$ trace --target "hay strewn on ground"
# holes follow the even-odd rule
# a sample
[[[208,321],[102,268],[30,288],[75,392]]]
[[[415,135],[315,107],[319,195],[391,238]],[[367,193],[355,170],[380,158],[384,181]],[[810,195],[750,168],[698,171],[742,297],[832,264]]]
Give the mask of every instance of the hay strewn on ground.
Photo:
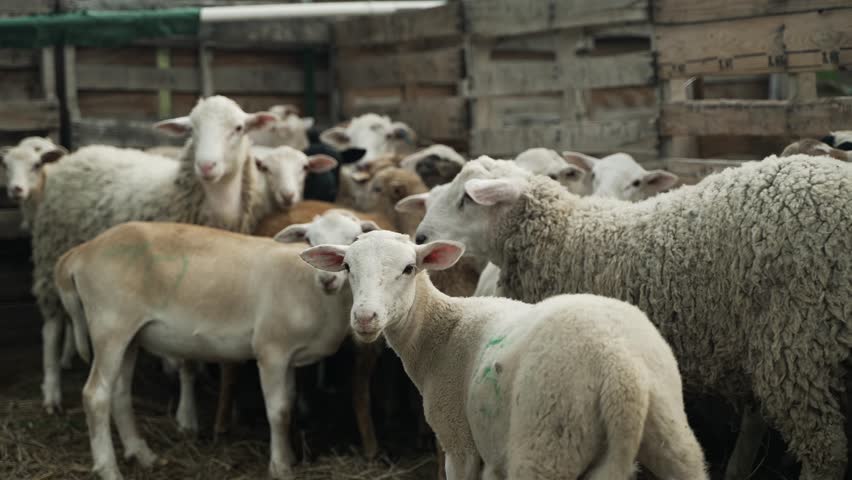
[[[41,405],[40,372],[28,365],[26,375],[16,375],[15,382],[0,389],[0,479],[67,480],[91,479],[91,457],[85,418],[80,402],[80,393],[86,374],[84,366],[66,374],[63,382],[65,413],[48,417]],[[153,450],[167,461],[166,465],[147,470],[131,463],[119,463],[126,479],[165,480],[189,479],[210,480],[242,480],[267,478],[268,446],[265,429],[235,428],[235,432],[216,442],[206,434],[191,438],[178,432],[174,421],[167,413],[171,408],[167,405],[161,405],[139,395],[133,395],[139,428]],[[354,446],[341,445],[325,452],[314,452],[319,456],[309,464],[296,466],[294,480],[344,479],[348,480],[371,479],[393,480],[412,479],[434,479],[435,466],[434,457],[426,452],[406,455],[399,459],[369,462],[356,453]],[[122,453],[120,442],[114,432],[114,442],[118,456]],[[209,424],[213,418],[203,413],[199,422]]]

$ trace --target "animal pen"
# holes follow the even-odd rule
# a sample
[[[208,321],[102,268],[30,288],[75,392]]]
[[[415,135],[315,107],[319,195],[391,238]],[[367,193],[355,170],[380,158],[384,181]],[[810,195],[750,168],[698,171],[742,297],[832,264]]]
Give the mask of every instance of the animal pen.
[[[690,185],[713,173],[779,152],[793,140],[849,129],[852,122],[852,4],[847,0],[576,0],[451,0],[438,7],[378,15],[202,22],[182,30],[167,22],[171,13],[184,8],[268,3],[242,0],[125,1],[121,0],[12,0],[0,6],[0,145],[11,145],[30,135],[47,136],[71,150],[94,143],[136,148],[183,143],[153,131],[153,122],[187,114],[199,98],[221,93],[235,100],[249,113],[288,103],[316,120],[315,133],[366,112],[385,114],[412,127],[422,145],[445,143],[471,159],[483,155],[510,159],[530,146],[602,156],[625,151],[646,168],[665,168]],[[29,290],[32,284],[29,240],[16,205],[3,190],[0,194],[0,389],[0,478],[89,479],[91,458],[80,392],[88,370],[78,361],[65,380],[66,411],[59,417],[45,416],[41,403],[40,317]],[[332,388],[315,388],[317,373],[313,368],[302,375],[312,407],[297,420],[295,443],[306,461],[294,471],[298,479],[352,478],[413,479],[437,478],[432,441],[420,417],[420,400],[392,352],[385,352],[373,381],[373,407],[383,451],[378,460],[362,458],[349,398],[352,344],[323,368]],[[216,397],[217,371],[210,368],[200,389],[202,433],[196,439],[179,434],[174,425],[175,381],[159,373],[159,363],[149,359],[137,376],[136,401],[141,429],[168,463],[151,471],[123,466],[131,478],[262,478],[268,466],[267,428],[257,381],[251,378],[238,385],[238,420],[229,435],[215,439],[210,431]],[[126,19],[138,12],[153,15],[111,37],[63,37],[47,42],[35,35],[33,45],[3,44],[31,15],[34,29],[49,16],[90,15],[106,12]],[[736,409],[727,406],[707,412],[696,428],[714,443],[705,447],[712,478],[721,479],[740,426]],[[776,433],[765,435],[751,479],[795,478],[796,468]],[[159,14],[169,26],[149,29]]]

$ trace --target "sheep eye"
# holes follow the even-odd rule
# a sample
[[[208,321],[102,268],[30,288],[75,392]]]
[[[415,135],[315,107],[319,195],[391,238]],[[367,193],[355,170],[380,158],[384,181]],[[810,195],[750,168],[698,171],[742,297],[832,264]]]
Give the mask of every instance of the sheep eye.
[[[347,263],[343,263],[343,267],[346,272],[350,272],[350,268],[348,264]]]
[[[639,181],[638,179],[634,181],[630,184],[634,187],[639,187],[640,183],[640,179]]]
[[[35,152],[39,152],[41,151],[41,147],[36,146],[35,148],[34,146],[34,150]]]
[[[408,265],[404,268],[403,273],[405,275],[409,275],[413,273],[415,268],[416,267],[412,264]]]
[[[379,187],[375,187],[371,190],[376,193],[381,193],[381,188]]]
[[[549,174],[548,177],[554,180],[558,179],[557,178],[557,175],[553,174]]]

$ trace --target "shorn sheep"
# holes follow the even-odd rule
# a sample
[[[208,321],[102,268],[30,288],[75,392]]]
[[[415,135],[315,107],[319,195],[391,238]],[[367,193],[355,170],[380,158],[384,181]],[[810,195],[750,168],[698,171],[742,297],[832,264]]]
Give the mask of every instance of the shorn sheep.
[[[90,360],[89,337],[94,353],[90,374],[83,391],[83,404],[88,424],[95,471],[104,480],[122,479],[117,465],[110,430],[110,416],[114,420],[127,458],[134,458],[147,468],[158,461],[137,430],[133,415],[130,389],[138,348],[172,358],[230,362],[257,358],[271,432],[269,473],[276,479],[290,478],[294,457],[288,437],[295,387],[294,368],[309,364],[335,352],[349,331],[347,321],[351,298],[343,274],[318,273],[298,259],[304,245],[286,245],[270,240],[192,225],[149,222],[128,222],[112,228],[92,240],[70,250],[57,263],[55,279],[63,303],[73,319],[75,341],[82,358]],[[327,238],[312,230],[311,235],[344,243],[377,226],[345,213],[330,212],[333,231]]]
[[[464,252],[461,243],[437,242],[416,246],[406,235],[380,231],[361,235],[351,246],[323,245],[306,250],[301,257],[322,271],[348,272],[353,299],[350,324],[357,336],[370,343],[383,334],[422,395],[427,419],[445,449],[447,479],[480,479],[480,462],[484,463],[484,478],[617,480],[630,477],[637,459],[661,479],[706,479],[702,452],[688,424],[683,405],[680,376],[672,351],[643,313],[624,302],[591,295],[563,295],[532,305],[506,299],[457,298],[445,296],[432,285],[426,272],[450,268]]]
[[[265,208],[263,195],[256,185],[259,175],[253,162],[249,162],[249,141],[244,134],[276,119],[269,113],[245,114],[235,102],[225,97],[213,96],[199,101],[189,116],[160,122],[157,127],[179,135],[193,133],[179,161],[105,146],[84,147],[55,165],[45,183],[43,195],[32,228],[34,272],[33,288],[43,319],[44,380],[43,384],[44,404],[49,412],[59,409],[61,404],[60,375],[57,350],[66,317],[52,280],[54,266],[60,255],[72,247],[92,238],[113,225],[130,220],[164,220],[208,225],[233,230],[250,232]]]
[[[687,389],[724,395],[735,404],[753,397],[770,425],[777,428],[802,464],[802,479],[841,479],[846,468],[847,449],[841,393],[852,340],[852,181],[852,166],[829,158],[800,156],[771,158],[708,176],[701,182],[634,204],[613,200],[573,196],[550,179],[532,176],[512,163],[483,158],[469,163],[452,184],[431,203],[417,233],[420,240],[446,239],[464,242],[474,255],[484,256],[502,268],[501,285],[508,297],[533,302],[561,293],[593,293],[629,301],[645,311],[675,350]]]

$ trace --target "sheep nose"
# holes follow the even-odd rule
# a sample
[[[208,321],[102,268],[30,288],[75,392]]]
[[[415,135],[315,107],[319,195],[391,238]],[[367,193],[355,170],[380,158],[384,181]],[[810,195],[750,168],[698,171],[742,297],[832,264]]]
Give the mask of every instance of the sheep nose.
[[[16,185],[14,186],[13,186],[11,191],[14,196],[21,196],[23,193],[23,189],[21,186],[17,185]]]
[[[216,162],[210,162],[206,163],[200,164],[200,169],[202,173],[206,175],[210,174],[217,164]]]
[[[282,199],[285,205],[292,205],[294,202],[295,197],[295,193],[289,192],[290,193],[286,193],[282,194]]]
[[[352,313],[356,323],[360,328],[364,329],[368,329],[377,316],[377,312],[371,310],[363,309],[359,309]]]
[[[331,288],[334,285],[335,281],[335,277],[330,277],[328,278],[323,278],[321,281],[323,286],[327,289]]]
[[[415,241],[418,245],[426,243],[427,237],[426,235],[422,234],[417,234],[415,238]]]

